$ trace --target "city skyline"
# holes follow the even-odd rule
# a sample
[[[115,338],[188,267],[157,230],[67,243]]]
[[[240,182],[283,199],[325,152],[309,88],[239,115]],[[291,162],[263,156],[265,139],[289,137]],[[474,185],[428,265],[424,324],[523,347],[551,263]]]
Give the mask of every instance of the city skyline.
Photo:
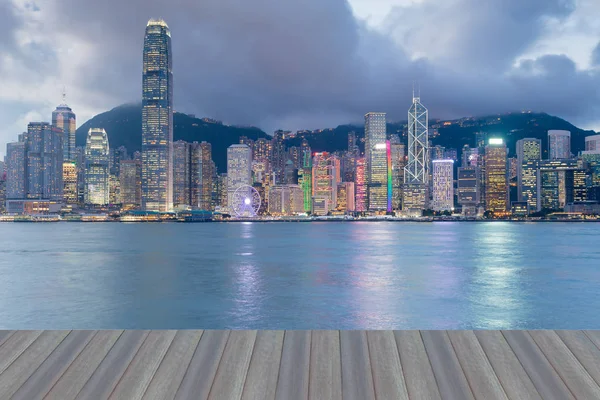
[[[9,83],[0,101],[0,144],[22,130],[24,122],[43,119],[59,103],[63,85],[67,88],[69,102],[82,121],[116,105],[136,100],[139,86],[139,48],[143,39],[138,28],[152,16],[163,16],[177,32],[178,44],[174,49],[181,88],[174,106],[178,110],[223,120],[228,123],[258,126],[268,132],[279,128],[308,129],[356,121],[366,110],[373,109],[388,113],[389,120],[400,120],[404,110],[396,105],[406,102],[413,82],[419,82],[434,117],[447,118],[529,109],[561,116],[584,128],[598,128],[597,114],[598,51],[594,51],[600,35],[594,24],[583,24],[600,6],[587,2],[537,2],[526,10],[513,3],[507,10],[499,10],[499,1],[488,2],[486,6],[463,0],[433,7],[431,0],[424,0],[408,4],[383,1],[368,7],[364,1],[320,3],[322,10],[317,16],[331,21],[322,28],[318,42],[314,35],[304,35],[302,41],[293,35],[278,35],[308,18],[306,7],[292,1],[280,10],[270,10],[263,17],[274,22],[271,31],[244,29],[233,24],[221,33],[203,11],[218,10],[218,3],[190,9],[177,4],[166,9],[154,1],[120,7],[120,19],[129,23],[116,25],[110,13],[117,6],[110,1],[98,5],[81,2],[60,7],[65,0],[34,6],[11,0],[2,5],[8,33],[3,39],[9,47],[4,48],[14,62],[0,66]],[[477,12],[482,30],[457,18],[444,18],[444,29],[455,34],[446,38],[443,46],[428,38],[426,29],[417,27],[393,6],[400,4],[418,18],[427,9],[437,15],[453,15],[463,6]],[[218,68],[209,58],[222,54],[217,48],[229,48],[234,37],[243,45],[245,37],[287,56],[275,58],[252,47],[245,58],[226,54]],[[44,26],[64,9],[68,9],[76,23],[51,28]],[[106,26],[102,33],[89,29],[76,18],[91,13]],[[61,61],[42,71],[30,62],[40,53]],[[245,5],[223,16],[236,20],[242,15],[256,16],[255,11]],[[501,25],[500,20],[512,27],[511,34],[499,41],[495,34]],[[185,20],[196,12],[201,23],[191,25]],[[111,59],[115,69],[102,68],[104,58]],[[319,91],[297,89],[296,82],[301,82]],[[16,33],[27,38],[21,43],[12,43]],[[412,37],[403,39],[402,31],[413,28]],[[591,26],[585,35],[573,26]],[[394,62],[376,62],[388,53]],[[290,58],[298,68],[283,68]],[[328,71],[339,71],[336,79],[329,79]],[[210,60],[197,69],[199,57]],[[545,77],[553,76],[551,85],[543,85]],[[388,26],[383,15],[398,23]],[[327,72],[314,65],[328,65]],[[211,47],[208,36],[219,45]],[[370,14],[379,16],[367,20]]]

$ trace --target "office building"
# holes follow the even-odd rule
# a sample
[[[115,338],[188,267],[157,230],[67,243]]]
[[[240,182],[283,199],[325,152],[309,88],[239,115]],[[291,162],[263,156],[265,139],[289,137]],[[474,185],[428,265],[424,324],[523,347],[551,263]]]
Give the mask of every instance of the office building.
[[[55,127],[60,129],[63,133],[62,141],[63,143],[63,161],[72,161],[75,156],[76,123],[76,115],[72,110],[65,102],[65,94],[63,94],[63,103],[54,110],[52,114],[52,125]]]
[[[284,135],[284,131],[279,130],[274,132],[273,138],[271,142],[270,161],[271,171],[274,175],[275,184],[283,184],[285,180],[285,164],[287,159],[287,155],[285,150]]]
[[[600,135],[593,135],[585,137],[585,151],[590,152],[600,152]]]
[[[504,213],[508,211],[508,201],[509,197],[508,192],[507,169],[507,155],[508,153],[506,145],[502,139],[493,138],[488,140],[488,144],[485,149],[485,180],[486,194],[485,198],[486,204],[486,211],[490,211],[494,213]]]
[[[538,181],[538,197],[537,210],[560,210],[564,208],[568,201],[567,177],[566,171],[570,170],[577,169],[577,161],[573,160],[557,159],[555,160],[543,160],[539,162]]]
[[[454,161],[450,159],[442,159],[440,160],[433,160],[433,199],[432,206],[434,211],[453,211],[454,207]]]
[[[561,130],[549,130],[548,133],[549,150],[549,154],[548,159],[553,160],[567,159],[571,158],[571,134],[569,131]]]
[[[216,168],[212,158],[212,145],[204,141],[198,144],[194,143],[192,150],[192,182],[191,186],[193,191],[192,196],[193,200],[192,205],[202,210],[210,211],[214,210],[214,204],[212,200],[212,195],[214,184],[214,178],[216,174]]]
[[[474,209],[481,203],[479,187],[480,175],[479,167],[462,167],[458,169],[458,181],[457,185],[458,203],[463,207],[463,214],[472,214]],[[470,213],[468,211],[470,208]]]
[[[268,211],[271,216],[290,216],[304,213],[304,201],[302,188],[297,185],[277,185],[269,187],[269,192]]]
[[[516,149],[517,153],[517,164],[518,196],[519,202],[528,202],[530,210],[537,210],[537,173],[542,153],[542,145],[541,140],[533,138],[526,138],[521,140],[517,141]]]
[[[408,158],[404,176],[403,203],[403,211],[407,214],[419,215],[428,207],[429,193],[429,160],[428,110],[422,104],[419,97],[413,95],[413,103],[408,112]]]
[[[25,142],[7,143],[6,164],[6,199],[22,199],[26,198],[26,146]]]
[[[28,125],[28,131],[23,137],[25,144],[25,150],[26,198],[33,199],[44,199],[56,201],[63,201],[63,180],[62,176],[63,164],[63,133],[61,129],[52,126],[48,123],[44,122],[39,123],[33,122]]]
[[[330,210],[334,209],[337,204],[337,186],[341,181],[340,166],[340,162],[339,158],[326,152],[315,153],[313,160],[313,169],[312,173],[313,181],[313,199],[327,199],[327,209]]]
[[[173,204],[174,208],[179,208],[191,205],[190,200],[190,188],[191,178],[190,176],[191,168],[190,164],[191,160],[190,143],[181,140],[173,143]]]
[[[119,177],[120,183],[120,202],[123,208],[127,210],[138,209],[141,205],[141,164],[140,160],[122,160],[120,166],[120,173]]]
[[[367,190],[367,205],[369,211],[388,211],[388,155],[386,141],[386,114],[382,113],[370,112],[365,115],[365,147]],[[336,205],[336,202],[331,203]]]
[[[357,212],[367,212],[367,194],[366,171],[366,161],[364,157],[356,159],[355,191],[355,207]]]
[[[245,185],[252,185],[252,176],[251,167],[252,163],[251,150],[247,145],[231,145],[227,151],[227,200],[230,209],[233,205],[234,194],[237,189]]]
[[[351,213],[355,211],[355,187],[354,182],[343,182],[338,184],[337,191],[337,204],[336,211],[346,213]]]
[[[144,210],[166,212],[171,210],[173,206],[173,159],[172,155],[173,135],[173,78],[172,67],[171,34],[167,24],[162,20],[150,20],[147,25],[144,39],[143,60],[142,128],[142,206]]]
[[[86,143],[85,154],[85,205],[103,206],[110,203],[109,161],[110,153],[108,138],[105,129],[91,128],[88,132]]]
[[[63,200],[66,204],[71,205],[75,205],[79,203],[78,194],[77,178],[78,176],[77,165],[75,161],[64,161],[63,164],[63,183],[64,187],[63,192]]]
[[[313,191],[312,183],[313,185],[312,176],[312,155],[309,148],[303,150],[303,166],[299,172],[299,184],[303,191],[303,198],[304,210],[307,214],[312,212],[312,189]]]

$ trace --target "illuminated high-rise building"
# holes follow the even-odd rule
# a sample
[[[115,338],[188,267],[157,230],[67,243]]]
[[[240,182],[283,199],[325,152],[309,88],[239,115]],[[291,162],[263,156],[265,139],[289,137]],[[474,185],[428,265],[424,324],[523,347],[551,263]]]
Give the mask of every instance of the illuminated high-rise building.
[[[464,214],[467,208],[474,208],[480,204],[479,168],[470,166],[468,167],[462,167],[458,169],[458,187],[457,185],[458,202],[463,208],[463,212]]]
[[[392,208],[395,210],[400,210],[402,206],[402,189],[404,182],[404,177],[406,162],[406,146],[398,142],[396,143],[390,140],[391,148],[392,185]]]
[[[299,184],[303,191],[303,197],[304,211],[311,214],[312,208],[312,155],[309,148],[303,151],[303,167],[299,171]]]
[[[367,191],[367,206],[369,211],[388,211],[388,163],[386,139],[386,113],[369,112],[365,116],[365,147],[366,169]]]
[[[190,185],[191,181],[190,176],[191,168],[190,164],[191,160],[191,152],[190,143],[181,140],[173,143],[173,204],[175,208],[191,205],[190,198]]]
[[[325,200],[327,210],[335,209],[337,202],[337,185],[341,182],[340,167],[340,162],[339,158],[326,152],[315,153],[313,160],[313,169],[312,173],[313,183],[312,187],[313,191],[313,205],[316,199],[319,205]]]
[[[144,42],[143,61],[142,129],[142,208],[151,211],[167,212],[173,208],[173,159],[172,155],[173,133],[173,78],[172,67],[171,34],[167,24],[162,20],[150,20],[147,25]]]
[[[539,162],[541,160],[542,150],[541,140],[533,138],[526,138],[521,140],[517,141],[516,149],[517,153],[517,169],[518,191],[518,196],[519,202],[527,202],[531,210],[537,210],[537,174]]]
[[[563,159],[567,159],[571,158],[571,134],[569,131],[561,130],[549,130],[548,133],[549,151],[549,155],[548,159],[552,160]]]
[[[229,207],[233,207],[234,192],[240,187],[246,185],[252,185],[252,171],[251,173],[252,160],[251,149],[246,145],[231,145],[227,151],[227,186],[228,200]]]
[[[420,103],[420,98],[413,95],[413,103],[408,112],[408,158],[404,176],[403,201],[403,212],[410,214],[418,214],[428,207],[429,173],[429,159],[428,110]]]
[[[508,153],[506,145],[502,139],[490,138],[488,144],[485,149],[485,172],[486,202],[486,210],[495,213],[505,213],[508,209],[508,198],[507,163],[507,157]]]
[[[435,211],[450,211],[454,209],[454,161],[450,159],[440,159],[438,160],[433,160],[433,199],[432,206]]]
[[[110,151],[107,133],[104,129],[95,128],[91,128],[88,132],[86,143],[85,156],[85,203],[89,205],[106,205],[110,203],[109,166]]]
[[[357,212],[363,212],[367,211],[367,193],[366,170],[366,161],[364,157],[356,159],[355,189],[355,208]]]
[[[354,182],[342,182],[338,184],[337,191],[337,202],[336,211],[340,212],[351,213],[355,211],[355,187]]]
[[[63,192],[63,198],[65,203],[71,205],[75,205],[79,203],[78,198],[77,176],[78,177],[77,165],[75,161],[64,161],[63,164],[63,183],[64,187]]]
[[[6,199],[25,199],[27,190],[26,171],[26,145],[24,141],[7,144],[6,163]]]
[[[63,143],[63,159],[66,161],[73,161],[75,154],[76,124],[76,115],[72,110],[65,102],[66,95],[63,92],[63,103],[54,110],[52,114],[52,126],[62,129],[63,135],[62,141]]]
[[[569,190],[567,180],[567,172],[571,170],[577,169],[577,161],[565,159],[557,159],[555,160],[543,160],[539,162],[538,181],[538,195],[537,210],[557,210],[564,209],[569,200],[568,195]],[[575,183],[575,179],[571,179],[571,182]]]
[[[600,135],[592,135],[585,137],[585,151],[588,152],[600,152]]]
[[[33,122],[28,125],[28,133],[24,136],[26,156],[26,197],[30,199],[42,199],[58,201],[63,201],[63,180],[62,176],[63,168],[63,133],[61,129],[44,122],[39,123]]]
[[[285,164],[287,157],[285,149],[284,136],[284,131],[279,130],[274,133],[273,139],[271,140],[270,161],[271,170],[274,174],[275,184],[282,184],[285,179]]]
[[[212,199],[212,193],[214,185],[214,177],[216,172],[216,168],[212,158],[212,146],[210,143],[203,141],[198,145],[192,153],[192,157],[196,160],[197,166],[193,173],[197,175],[197,194],[198,198],[197,207],[202,210],[210,211],[214,209],[214,205]],[[193,161],[192,165],[195,165]]]
[[[120,173],[119,177],[120,183],[120,202],[124,209],[138,209],[141,205],[141,164],[140,160],[121,160]]]

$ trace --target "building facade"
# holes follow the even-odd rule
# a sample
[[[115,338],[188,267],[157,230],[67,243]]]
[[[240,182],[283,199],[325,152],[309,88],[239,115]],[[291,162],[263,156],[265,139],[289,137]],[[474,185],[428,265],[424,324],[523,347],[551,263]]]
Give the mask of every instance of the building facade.
[[[109,146],[108,137],[105,130],[100,128],[91,128],[88,132],[86,143],[85,154],[85,204],[89,205],[102,206],[110,203],[110,183],[109,178],[110,174],[109,167],[110,150]]]
[[[419,97],[413,96],[413,103],[408,112],[408,155],[407,164],[405,168],[403,198],[403,211],[409,214],[418,214],[428,207],[429,192],[429,159],[428,111],[422,104]]]
[[[458,169],[458,184],[457,186],[458,202],[463,208],[463,214],[469,208],[473,209],[481,203],[479,187],[480,187],[479,183],[480,179],[479,174],[479,169],[476,167],[463,167]]]
[[[142,206],[144,210],[166,212],[171,210],[173,206],[173,159],[172,155],[173,135],[173,78],[172,67],[171,34],[167,24],[162,20],[150,20],[147,25],[144,41],[143,62],[142,125]]]
[[[388,207],[388,163],[386,139],[387,130],[386,125],[386,113],[370,112],[365,115],[365,147],[366,169],[367,191],[367,207],[369,211],[387,211]],[[336,202],[331,203],[336,205]]]
[[[454,208],[454,161],[450,159],[433,160],[433,197],[432,206],[434,211],[452,211]]]
[[[63,104],[59,105],[52,113],[52,125],[62,130],[63,134],[63,159],[66,161],[73,161],[75,156],[76,122],[76,115],[69,106],[64,103],[64,97],[63,99]]]
[[[120,168],[120,173],[119,177],[120,183],[120,202],[122,205],[123,209],[130,210],[141,208],[141,164],[140,160],[122,160]]]
[[[321,204],[321,200],[326,200],[327,208],[329,210],[335,209],[337,202],[337,186],[341,181],[340,160],[337,156],[324,152],[320,153],[315,153],[313,160],[313,168],[312,172],[313,184],[313,200],[315,199],[319,200],[319,204]]]
[[[517,173],[518,195],[519,202],[527,202],[531,210],[537,210],[537,173],[542,154],[542,145],[541,140],[533,138],[526,138],[521,140],[517,141]]]
[[[246,145],[241,144],[230,146],[227,151],[227,197],[228,205],[231,209],[234,203],[234,192],[240,187],[246,185],[252,185],[252,173],[251,169],[252,163],[252,156],[250,147]]]
[[[367,193],[366,170],[366,161],[364,157],[356,159],[355,191],[355,208],[357,212],[367,212]]]
[[[561,130],[550,130],[548,132],[549,152],[548,159],[553,160],[567,159],[571,158],[571,134],[569,131]]]
[[[190,178],[191,168],[190,164],[191,160],[190,145],[188,142],[182,141],[177,141],[173,143],[173,204],[174,208],[179,208],[191,205],[190,188],[191,179]]]
[[[508,203],[507,158],[507,147],[502,139],[490,139],[488,145],[485,149],[485,165],[486,211],[490,211],[494,213],[504,213],[508,211]]]
[[[76,205],[79,203],[78,194],[77,180],[78,176],[77,166],[76,162],[72,161],[64,161],[63,164],[63,183],[64,187],[63,192],[63,200],[65,204],[72,205]]]

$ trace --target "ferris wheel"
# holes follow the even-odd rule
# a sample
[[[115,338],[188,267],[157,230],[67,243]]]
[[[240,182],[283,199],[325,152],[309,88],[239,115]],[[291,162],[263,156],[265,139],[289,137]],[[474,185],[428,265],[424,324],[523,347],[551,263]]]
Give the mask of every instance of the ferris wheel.
[[[257,190],[251,186],[247,185],[242,185],[236,189],[232,197],[232,203],[230,206],[233,213],[238,217],[253,217],[257,216],[260,209],[261,199]]]

